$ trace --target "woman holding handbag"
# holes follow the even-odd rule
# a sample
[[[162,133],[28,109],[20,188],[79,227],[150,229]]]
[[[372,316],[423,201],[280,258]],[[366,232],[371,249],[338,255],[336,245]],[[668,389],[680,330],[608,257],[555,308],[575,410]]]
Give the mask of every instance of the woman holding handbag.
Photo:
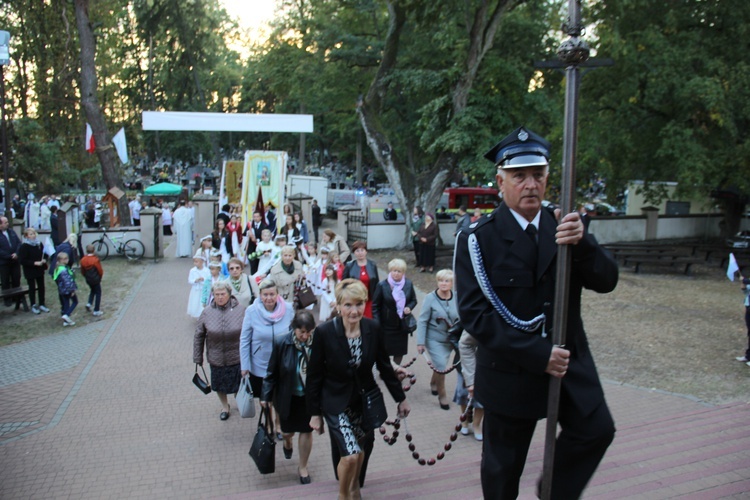
[[[401,259],[392,259],[388,265],[389,274],[386,279],[377,284],[374,295],[373,304],[373,319],[380,324],[385,341],[386,350],[396,364],[400,364],[404,355],[408,353],[408,339],[411,332],[406,326],[405,321],[411,314],[417,303],[417,299],[412,282],[404,276],[408,265]]]
[[[296,250],[294,246],[290,245],[285,245],[281,250],[281,259],[270,270],[269,276],[276,284],[279,295],[286,301],[291,303],[294,299],[295,285],[304,275],[302,264],[295,259],[296,255]]]
[[[323,432],[323,419],[327,423],[331,440],[340,459],[336,467],[339,484],[339,498],[345,499],[360,498],[360,473],[366,468],[363,446],[374,430],[373,424],[367,425],[363,402],[364,397],[378,387],[373,375],[373,365],[377,366],[380,376],[394,400],[398,402],[397,413],[401,419],[409,415],[410,407],[398,378],[389,360],[379,326],[375,321],[363,317],[368,291],[361,282],[353,279],[345,279],[336,286],[336,301],[340,316],[317,327],[309,361],[307,383],[305,388],[308,412],[312,415],[309,426],[319,432]]]
[[[271,355],[275,338],[287,336],[294,314],[292,303],[285,302],[279,294],[276,283],[271,278],[267,278],[259,284],[259,299],[246,309],[243,322],[239,348],[242,376],[249,374],[253,394],[260,395],[262,391],[263,380],[267,373],[268,365]]]
[[[450,353],[459,348],[450,341],[448,329],[459,322],[459,318],[455,295],[452,290],[453,286],[453,272],[449,269],[443,269],[436,274],[437,288],[434,292],[426,294],[417,325],[417,350],[419,354],[428,353],[434,369],[442,371],[447,370]],[[445,386],[445,375],[434,371],[429,385],[433,395],[438,396],[440,407],[444,410],[450,409]]]
[[[307,411],[305,399],[305,391],[308,363],[311,351],[312,335],[315,328],[315,321],[311,311],[299,310],[291,322],[291,330],[288,335],[275,338],[266,376],[264,380],[260,404],[265,409],[271,400],[278,414],[283,438],[283,451],[286,459],[291,459],[293,451],[293,439],[295,433],[299,433],[298,443],[299,455],[298,475],[301,484],[309,484],[311,480],[307,467],[313,440],[312,429],[309,425],[310,417]]]
[[[240,366],[239,345],[245,310],[231,294],[231,285],[225,281],[218,281],[213,284],[211,288],[213,299],[203,310],[198,320],[194,337],[193,361],[196,365],[203,365],[203,352],[205,347],[206,354],[211,370],[211,387],[216,393],[222,405],[221,420],[228,420],[230,413],[230,406],[226,394],[236,394],[239,388],[240,380]]]

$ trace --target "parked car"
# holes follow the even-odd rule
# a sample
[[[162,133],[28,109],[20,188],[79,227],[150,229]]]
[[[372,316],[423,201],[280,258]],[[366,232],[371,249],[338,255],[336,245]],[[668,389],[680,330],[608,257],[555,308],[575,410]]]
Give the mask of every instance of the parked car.
[[[742,231],[733,236],[726,239],[726,243],[730,248],[734,248],[741,249],[750,248],[750,231]]]

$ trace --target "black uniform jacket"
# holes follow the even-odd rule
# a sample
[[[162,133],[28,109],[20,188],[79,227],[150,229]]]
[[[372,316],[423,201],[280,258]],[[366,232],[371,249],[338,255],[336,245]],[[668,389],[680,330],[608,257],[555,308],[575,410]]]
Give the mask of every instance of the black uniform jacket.
[[[504,202],[491,214],[474,223],[468,232],[461,232],[456,244],[455,278],[459,312],[463,326],[479,342],[475,388],[475,396],[488,410],[515,418],[542,418],[546,413],[549,376],[545,373],[552,347],[552,339],[557,247],[554,236],[557,224],[552,214],[546,210],[541,211],[538,238],[538,259],[535,265],[531,257],[536,253],[531,239],[521,228]],[[585,414],[591,413],[603,400],[603,393],[583,327],[580,311],[582,287],[604,294],[613,291],[618,281],[618,267],[610,254],[600,247],[593,236],[585,233],[581,241],[573,247],[565,347],[571,351],[569,369],[562,381],[562,392]],[[485,269],[493,290],[514,315],[521,320],[529,320],[544,312],[547,316],[545,328],[548,333],[546,338],[541,335],[541,329],[528,333],[511,327],[488,302],[479,286],[473,270],[468,249],[468,238],[472,234],[477,236]]]
[[[266,376],[263,382],[261,401],[272,401],[281,418],[285,420],[289,417],[291,399],[298,382],[297,361],[299,352],[294,345],[293,339],[294,333],[293,331],[288,335],[275,338]]]
[[[351,354],[341,319],[336,318],[318,326],[315,330],[308,370],[306,393],[308,412],[312,415],[339,414],[347,407],[358,389],[356,383],[354,366],[351,362]],[[356,374],[365,391],[376,385],[372,369],[374,363],[377,367],[381,377],[394,400],[400,403],[406,397],[401,385],[392,367],[384,346],[383,336],[377,323],[367,318],[362,318],[360,324],[362,343],[362,359]]]

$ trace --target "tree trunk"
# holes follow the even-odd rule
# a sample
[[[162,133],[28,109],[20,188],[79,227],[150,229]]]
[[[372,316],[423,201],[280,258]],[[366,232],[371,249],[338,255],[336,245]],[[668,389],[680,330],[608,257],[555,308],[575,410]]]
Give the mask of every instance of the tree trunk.
[[[124,187],[118,166],[119,158],[115,150],[108,133],[104,115],[98,103],[97,94],[97,80],[95,60],[95,41],[88,15],[88,0],[75,0],[75,12],[80,41],[81,53],[81,93],[82,107],[87,121],[91,126],[96,145],[96,151],[102,170],[102,174],[107,190],[116,187],[124,191]],[[130,216],[127,197],[123,196],[118,201],[118,213],[121,221],[129,220]]]
[[[429,211],[434,211],[444,189],[456,170],[457,162],[451,153],[442,153],[432,167],[426,170],[415,167],[421,163],[418,152],[414,161],[405,163],[398,158],[380,120],[380,112],[383,98],[387,90],[387,78],[395,67],[399,48],[400,36],[406,20],[406,11],[401,3],[394,1],[388,3],[389,25],[379,68],[363,101],[358,102],[357,111],[368,144],[378,163],[385,173],[401,207],[406,210],[403,246],[409,246],[411,239],[409,215],[417,204]],[[484,57],[493,45],[496,32],[504,14],[526,0],[498,0],[492,9],[492,2],[483,2],[467,17],[470,21],[467,35],[469,39],[462,76],[458,79],[451,92],[452,102],[452,119],[456,119],[465,111],[473,84]]]

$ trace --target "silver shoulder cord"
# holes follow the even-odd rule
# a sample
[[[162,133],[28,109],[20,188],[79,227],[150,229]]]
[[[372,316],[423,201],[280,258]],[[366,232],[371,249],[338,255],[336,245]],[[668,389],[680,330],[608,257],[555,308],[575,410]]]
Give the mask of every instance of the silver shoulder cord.
[[[484,266],[481,252],[476,235],[473,233],[468,236],[468,248],[476,280],[486,298],[492,305],[504,321],[512,327],[519,330],[529,333],[536,331],[539,327],[544,325],[545,321],[545,317],[544,313],[528,321],[522,320],[513,315],[507,307],[499,298],[492,288]],[[545,336],[544,328],[542,328],[542,335]]]

